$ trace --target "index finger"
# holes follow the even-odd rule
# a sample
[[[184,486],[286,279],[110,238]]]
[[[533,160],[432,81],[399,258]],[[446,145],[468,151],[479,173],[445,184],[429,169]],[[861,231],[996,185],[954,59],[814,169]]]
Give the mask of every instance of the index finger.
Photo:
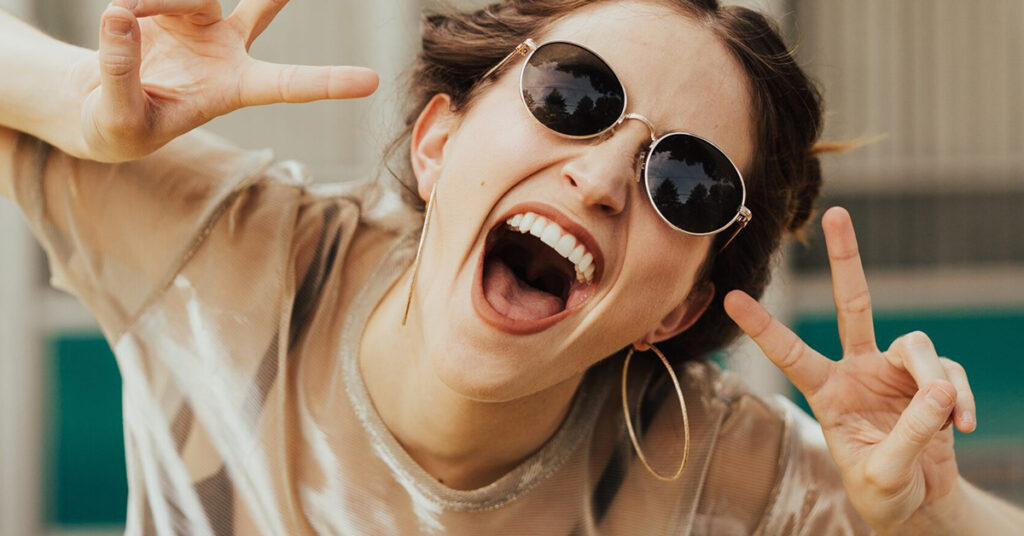
[[[221,18],[221,8],[218,0],[114,0],[113,4],[131,10],[135,16],[140,18],[161,15],[189,15],[194,23],[211,23]]]
[[[833,207],[826,212],[822,219],[822,225],[825,235],[833,284],[833,294],[837,315],[839,333],[845,355],[877,351],[873,323],[871,299],[851,218],[848,212],[840,207]]]
[[[809,399],[826,381],[832,364],[830,360],[809,347],[793,332],[776,319],[755,300],[743,291],[734,290],[727,295],[724,301],[725,310],[738,326],[753,339],[775,365],[780,368],[798,389]]]
[[[240,98],[243,106],[263,105],[282,102],[299,103],[325,99],[340,99],[364,97],[371,94],[376,90],[379,81],[376,72],[369,68],[346,66],[319,66],[287,65],[258,61],[254,61],[250,69],[244,72]]]

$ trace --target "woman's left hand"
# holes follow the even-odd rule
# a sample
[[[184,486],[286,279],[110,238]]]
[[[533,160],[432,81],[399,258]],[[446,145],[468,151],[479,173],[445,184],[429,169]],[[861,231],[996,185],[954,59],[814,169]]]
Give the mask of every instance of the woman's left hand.
[[[927,335],[916,331],[900,337],[884,352],[876,346],[870,297],[850,216],[844,209],[832,208],[822,218],[831,268],[839,331],[844,356],[835,362],[816,352],[745,293],[733,290],[725,299],[726,311],[803,393],[822,427],[829,449],[840,470],[850,500],[866,522],[881,533],[897,529],[933,502],[951,493],[959,478],[953,447],[953,431],[947,427],[950,417],[961,432],[972,432],[976,426],[974,398],[963,367],[953,361],[939,356]]]

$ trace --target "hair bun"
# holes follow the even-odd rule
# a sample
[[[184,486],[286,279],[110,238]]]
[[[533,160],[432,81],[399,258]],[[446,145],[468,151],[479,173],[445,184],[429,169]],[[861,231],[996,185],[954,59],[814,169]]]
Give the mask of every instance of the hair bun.
[[[788,232],[794,235],[800,240],[804,241],[804,231],[811,218],[815,215],[815,205],[820,196],[821,187],[823,182],[822,169],[820,155],[840,153],[855,149],[879,140],[878,137],[846,141],[830,142],[817,142],[809,149],[804,165],[803,179],[801,187],[795,190],[791,206],[791,216],[786,228]]]
[[[790,209],[790,218],[786,226],[786,230],[804,242],[804,230],[815,212],[815,207],[820,195],[821,187],[823,182],[820,158],[816,155],[817,144],[810,151],[804,163],[802,180],[797,181],[801,183],[794,189]]]

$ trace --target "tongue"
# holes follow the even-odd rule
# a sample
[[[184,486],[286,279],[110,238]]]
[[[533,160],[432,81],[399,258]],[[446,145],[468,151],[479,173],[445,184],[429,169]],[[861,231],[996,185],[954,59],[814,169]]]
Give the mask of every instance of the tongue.
[[[565,310],[565,302],[559,297],[532,287],[519,279],[505,263],[497,259],[487,259],[485,267],[483,281],[484,296],[493,308],[498,312],[507,317],[518,320],[535,320],[545,318]]]

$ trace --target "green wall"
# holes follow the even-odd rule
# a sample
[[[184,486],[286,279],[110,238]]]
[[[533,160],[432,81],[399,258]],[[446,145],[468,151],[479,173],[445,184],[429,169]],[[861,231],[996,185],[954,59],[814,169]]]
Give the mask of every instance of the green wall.
[[[113,356],[105,340],[100,335],[62,335],[49,342],[48,461],[48,491],[46,503],[47,520],[52,525],[115,525],[124,523],[127,498],[127,488],[122,426],[121,379]]]
[[[980,311],[966,310],[962,311],[928,312],[914,311],[880,313],[875,316],[876,339],[883,350],[898,336],[916,330],[925,331],[933,341],[939,354],[959,362],[966,370],[976,397],[978,425],[976,433],[959,437],[959,443],[1024,437],[1024,355],[1020,341],[1024,331],[1024,310]],[[817,317],[803,317],[794,324],[795,331],[809,344],[820,352],[834,359],[842,355],[837,332],[837,325],[834,315]]]

